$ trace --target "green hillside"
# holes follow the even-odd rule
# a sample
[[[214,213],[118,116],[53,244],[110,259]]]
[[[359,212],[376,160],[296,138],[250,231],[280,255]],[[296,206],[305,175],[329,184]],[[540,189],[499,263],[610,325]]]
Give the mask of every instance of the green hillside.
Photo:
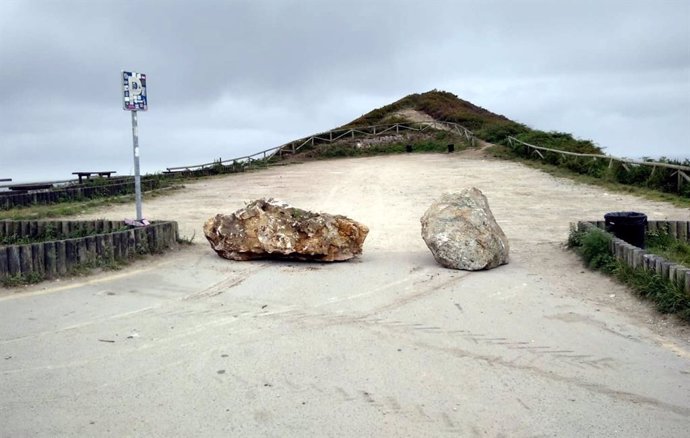
[[[349,127],[378,124],[387,119],[389,115],[404,109],[413,109],[427,114],[437,120],[453,122],[460,124],[471,130],[478,130],[486,126],[499,125],[518,125],[504,116],[495,114],[483,108],[461,99],[449,92],[433,90],[425,93],[409,95],[395,102],[372,111],[349,123],[346,127]]]
[[[464,100],[449,92],[434,90],[419,94],[412,94],[388,105],[375,109],[345,125],[344,128],[348,128],[414,121],[405,119],[406,110],[415,110],[414,114],[422,113],[436,120],[457,123],[472,131],[479,139],[498,145],[491,150],[495,155],[511,159],[517,158],[537,161],[542,164],[551,165],[607,183],[613,183],[676,194],[684,198],[690,197],[690,182],[685,182],[680,178],[686,173],[680,173],[672,168],[632,165],[627,165],[622,161],[565,155],[553,152],[543,151],[536,153],[533,149],[516,142],[509,146],[509,135],[525,143],[547,148],[584,154],[604,154],[601,148],[589,140],[576,139],[571,133],[557,132],[547,132],[534,129]],[[690,166],[690,161],[680,162],[672,160],[661,159],[660,161],[668,164]]]
[[[513,136],[523,141],[549,147],[581,153],[602,153],[602,150],[591,141],[575,139],[571,134],[556,132],[545,132],[532,129],[523,124],[513,121],[502,115],[497,114],[459,98],[454,94],[443,91],[433,90],[419,94],[411,94],[391,104],[375,109],[345,125],[346,128],[381,124],[395,119],[395,113],[407,109],[413,109],[426,114],[437,120],[457,123],[473,131],[475,135],[483,140],[494,143],[503,144],[509,136]]]

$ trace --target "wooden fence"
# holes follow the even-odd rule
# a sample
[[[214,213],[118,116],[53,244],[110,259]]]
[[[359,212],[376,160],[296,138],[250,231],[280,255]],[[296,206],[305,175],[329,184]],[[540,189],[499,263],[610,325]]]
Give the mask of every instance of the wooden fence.
[[[645,270],[654,271],[664,279],[683,286],[685,292],[690,294],[690,268],[667,260],[663,257],[656,255],[628,243],[621,239],[612,236],[610,251],[620,261],[633,268],[640,268]],[[647,231],[664,231],[680,241],[690,242],[690,221],[647,221]],[[578,231],[586,231],[592,228],[597,228],[605,230],[605,221],[582,221],[577,224]]]
[[[337,129],[319,133],[249,155],[225,160],[220,159],[210,162],[186,166],[170,167],[161,174],[142,177],[142,191],[151,191],[166,185],[165,180],[170,177],[194,177],[225,173],[241,172],[256,166],[266,166],[288,155],[294,154],[309,145],[313,146],[318,144],[331,143],[348,138],[376,137],[404,132],[423,132],[431,130],[442,130],[452,132],[462,136],[470,143],[474,144],[474,136],[471,131],[460,125],[452,122],[432,121],[433,122],[404,123]],[[98,184],[75,184],[76,180],[52,182],[70,185],[44,190],[31,191],[26,193],[14,193],[10,191],[0,191],[0,210],[5,210],[20,206],[57,203],[65,201],[87,199],[128,194],[134,191],[133,177],[121,177],[110,180],[98,180]]]
[[[138,254],[157,253],[176,246],[178,237],[178,224],[172,221],[156,221],[145,227],[130,228],[121,221],[13,221],[5,220],[0,222],[0,242],[17,242],[0,246],[0,280],[10,277],[21,278],[52,278],[65,275],[81,266],[94,267],[103,264],[131,259]]]
[[[0,210],[5,210],[18,207],[42,204],[50,204],[67,201],[89,199],[122,195],[134,193],[134,183],[132,177],[123,177],[110,180],[105,180],[96,184],[77,184],[49,189],[32,191],[21,193],[6,191],[0,192]],[[141,183],[143,191],[151,191],[162,187],[162,180],[156,177],[143,177]]]
[[[225,160],[219,160],[207,163],[185,166],[171,167],[167,168],[168,173],[181,172],[191,172],[206,169],[211,169],[215,166],[237,166],[240,170],[257,162],[268,163],[270,160],[297,153],[306,146],[313,146],[318,144],[331,143],[341,140],[368,137],[366,138],[395,134],[403,132],[423,132],[433,130],[441,130],[453,132],[464,137],[469,143],[474,144],[474,135],[470,130],[456,123],[439,121],[430,121],[432,122],[398,123],[363,127],[345,128],[336,129],[316,134],[286,143],[282,145],[261,151],[251,155]]]
[[[627,165],[644,166],[649,166],[654,168],[666,168],[676,170],[671,176],[677,176],[677,188],[680,193],[683,182],[690,182],[690,167],[686,166],[660,162],[650,161],[644,161],[622,158],[606,155],[578,153],[560,150],[533,145],[519,140],[512,136],[508,136],[509,145],[513,148],[515,144],[521,144],[527,147],[527,155],[537,155],[543,159],[545,158],[541,151],[555,153],[564,157],[569,156],[596,159],[607,160],[609,168],[613,167],[614,162],[618,162],[622,164],[625,169],[629,170]]]

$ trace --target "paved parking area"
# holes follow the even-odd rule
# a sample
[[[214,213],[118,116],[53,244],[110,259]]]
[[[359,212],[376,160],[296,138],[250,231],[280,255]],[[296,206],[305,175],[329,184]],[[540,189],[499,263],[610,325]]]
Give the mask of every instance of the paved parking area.
[[[443,436],[567,436],[682,437],[690,427],[690,332],[642,303],[608,278],[584,270],[576,257],[563,248],[570,221],[601,218],[607,211],[632,210],[645,212],[652,219],[690,219],[688,210],[560,180],[515,163],[452,155],[410,155],[314,162],[198,181],[171,195],[144,201],[147,218],[179,220],[182,235],[195,237],[193,246],[113,272],[0,292],[0,379],[4,395],[0,401],[1,435],[13,437],[104,436],[436,437]],[[317,264],[267,261],[233,262],[218,258],[206,243],[200,228],[209,216],[238,209],[245,200],[273,196],[301,208],[344,214],[371,227],[362,258],[343,263]],[[440,192],[471,186],[481,188],[511,243],[511,263],[494,270],[474,273],[448,270],[437,265],[421,239],[419,217]],[[88,216],[120,220],[133,215],[133,205],[111,207]]]

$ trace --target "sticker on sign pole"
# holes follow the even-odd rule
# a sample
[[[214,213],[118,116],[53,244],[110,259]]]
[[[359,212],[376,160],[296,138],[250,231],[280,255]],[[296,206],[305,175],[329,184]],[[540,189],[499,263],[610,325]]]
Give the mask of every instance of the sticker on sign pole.
[[[122,71],[121,79],[123,96],[123,109],[131,111],[146,111],[148,108],[146,82],[146,74],[141,73]]]

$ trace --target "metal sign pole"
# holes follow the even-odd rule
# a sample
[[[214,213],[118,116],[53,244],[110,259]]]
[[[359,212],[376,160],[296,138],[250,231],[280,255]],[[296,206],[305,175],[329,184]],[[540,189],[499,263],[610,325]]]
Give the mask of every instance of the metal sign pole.
[[[133,150],[134,159],[135,181],[136,217],[137,221],[142,221],[142,210],[141,187],[140,169],[139,160],[139,152],[138,129],[137,110],[131,110],[132,120]]]
[[[148,225],[148,222],[143,219],[142,210],[141,179],[140,173],[138,127],[137,113],[139,110],[144,111],[148,110],[147,89],[147,79],[146,74],[127,71],[121,71],[121,78],[123,101],[123,109],[131,112],[132,124],[133,147],[135,178],[136,221],[139,226]]]

